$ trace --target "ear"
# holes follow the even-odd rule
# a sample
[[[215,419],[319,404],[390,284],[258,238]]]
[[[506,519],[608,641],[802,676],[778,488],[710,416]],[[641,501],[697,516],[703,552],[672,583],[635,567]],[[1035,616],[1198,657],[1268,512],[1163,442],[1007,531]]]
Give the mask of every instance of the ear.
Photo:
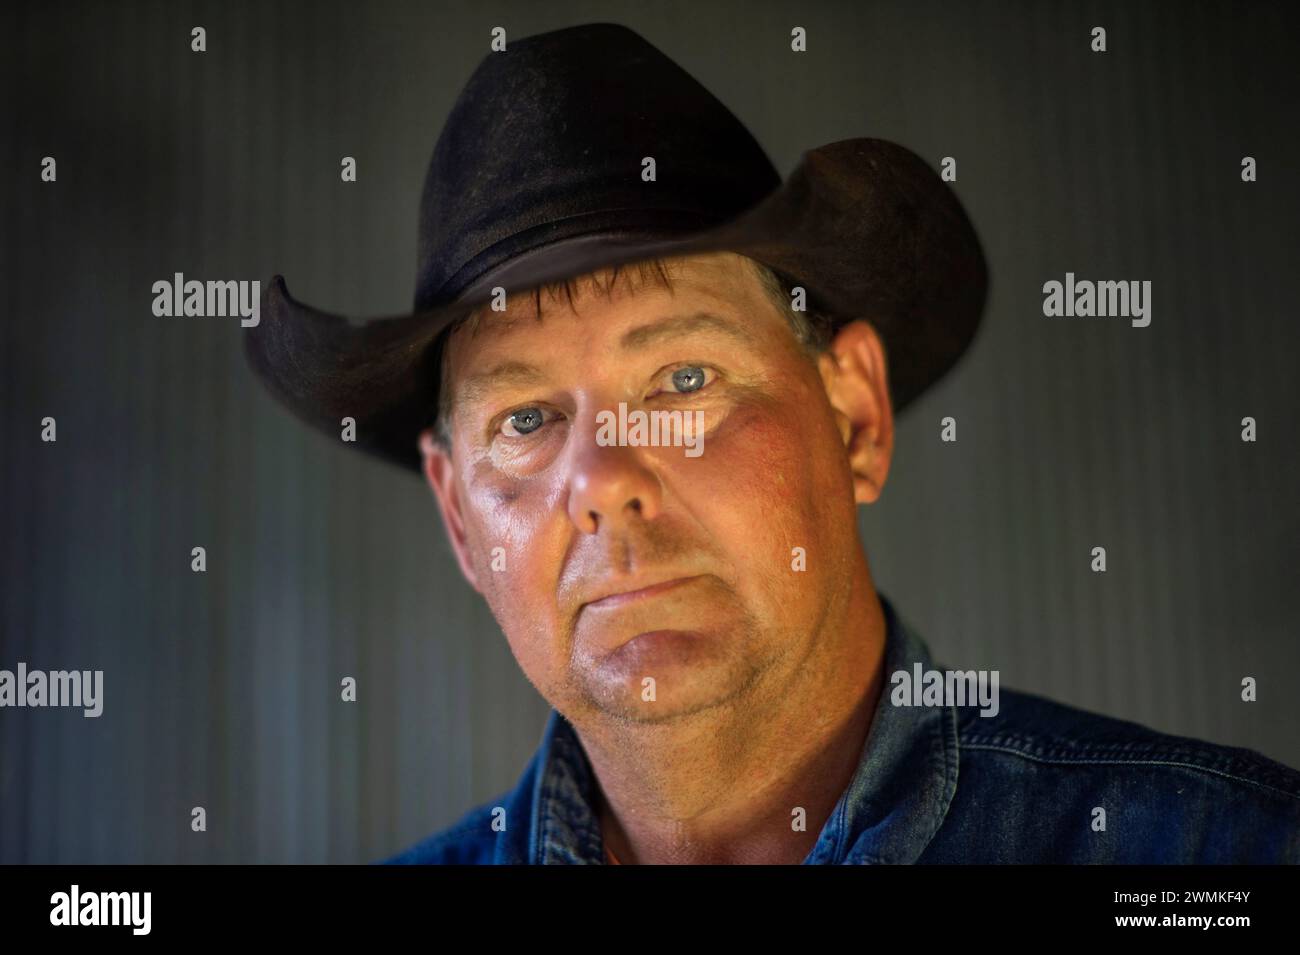
[[[847,452],[853,480],[855,503],[873,504],[882,493],[892,457],[894,428],[892,404],[889,393],[884,347],[874,327],[868,321],[856,320],[843,326],[819,361],[823,379]]]
[[[419,445],[423,459],[422,470],[427,482],[435,495],[450,542],[464,577],[476,591],[481,592],[470,556],[460,493],[456,485],[453,462],[450,454],[434,437],[432,427],[420,432]]]

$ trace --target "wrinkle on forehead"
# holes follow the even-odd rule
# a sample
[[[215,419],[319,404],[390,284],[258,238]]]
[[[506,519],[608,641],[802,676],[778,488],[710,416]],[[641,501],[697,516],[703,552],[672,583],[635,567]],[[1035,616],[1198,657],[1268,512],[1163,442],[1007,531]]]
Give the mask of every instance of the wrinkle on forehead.
[[[542,305],[543,296],[551,306],[566,305],[571,313],[577,314],[579,302],[598,297],[611,301],[647,290],[663,289],[672,295],[680,283],[690,283],[695,273],[712,265],[723,265],[723,272],[709,268],[709,277],[726,281],[746,272],[744,266],[750,265],[756,279],[758,274],[753,260],[738,254],[726,252],[667,258],[650,259],[610,266],[576,277],[542,285],[508,296],[505,311],[495,311],[486,303],[474,311],[464,322],[472,337],[487,321],[506,330],[524,321],[541,322],[553,309]]]

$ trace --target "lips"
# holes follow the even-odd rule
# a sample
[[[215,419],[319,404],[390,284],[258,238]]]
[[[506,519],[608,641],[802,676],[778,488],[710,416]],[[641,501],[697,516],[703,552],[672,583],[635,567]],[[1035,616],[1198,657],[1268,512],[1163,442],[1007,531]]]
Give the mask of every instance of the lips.
[[[622,585],[616,590],[605,591],[603,595],[585,603],[583,607],[589,609],[612,609],[669,592],[698,579],[700,575],[666,579],[658,582],[642,585],[632,582]]]

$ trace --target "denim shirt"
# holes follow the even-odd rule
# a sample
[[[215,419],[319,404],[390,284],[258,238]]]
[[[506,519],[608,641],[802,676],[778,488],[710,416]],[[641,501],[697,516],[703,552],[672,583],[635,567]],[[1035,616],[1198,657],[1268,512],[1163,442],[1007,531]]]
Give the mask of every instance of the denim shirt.
[[[891,701],[890,674],[935,668],[927,647],[881,595],[886,620],[885,681],[855,774],[824,824],[803,864],[994,863],[1300,863],[1300,773],[1252,751],[1159,733],[1138,724],[1091,713],[1029,694],[1001,689],[997,714],[983,715],[977,705],[898,706]],[[594,797],[594,773],[573,727],[558,711],[551,710],[540,745],[516,785],[496,799],[472,809],[456,823],[383,862],[409,864],[604,864],[606,860]]]

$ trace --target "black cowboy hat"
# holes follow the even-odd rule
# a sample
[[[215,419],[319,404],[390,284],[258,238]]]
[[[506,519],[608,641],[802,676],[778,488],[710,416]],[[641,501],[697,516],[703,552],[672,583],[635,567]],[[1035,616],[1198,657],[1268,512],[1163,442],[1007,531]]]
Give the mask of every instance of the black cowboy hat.
[[[345,415],[356,421],[356,446],[418,472],[417,435],[436,418],[441,333],[491,298],[494,285],[513,291],[584,274],[616,263],[710,251],[731,251],[752,257],[805,288],[809,301],[841,322],[864,317],[878,329],[885,346],[896,413],[950,369],[972,340],[985,302],[987,277],[979,241],[956,196],[923,159],[900,145],[874,138],[845,139],[809,150],[785,182],[743,124],[695,79],[636,33],[621,25],[598,22],[510,41],[507,50],[487,54],[462,90],[434,148],[421,200],[415,312],[356,324],[293,300],[279,274],[264,289],[260,324],[245,330],[246,357],[277,399],[308,423],[337,437]],[[654,181],[643,180],[644,158],[654,158]]]

